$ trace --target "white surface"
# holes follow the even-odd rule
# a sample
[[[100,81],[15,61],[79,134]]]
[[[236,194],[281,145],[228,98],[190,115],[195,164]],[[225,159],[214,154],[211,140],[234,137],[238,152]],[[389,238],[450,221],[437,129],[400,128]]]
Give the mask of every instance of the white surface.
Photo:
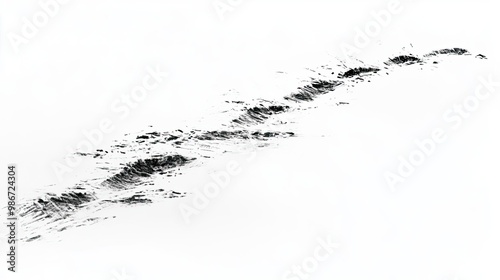
[[[493,74],[497,63],[498,38],[495,27],[496,8],[493,1],[409,1],[403,3],[404,9],[357,57],[371,63],[378,63],[405,47],[419,54],[445,47],[462,47],[490,57],[485,61],[462,57],[448,59],[431,71],[410,67],[359,85],[347,93],[350,105],[335,107],[323,106],[295,118],[304,136],[284,141],[275,149],[265,149],[251,162],[242,167],[243,172],[189,225],[184,224],[178,208],[181,200],[168,200],[163,203],[108,211],[119,218],[64,233],[61,243],[34,242],[19,248],[19,273],[14,276],[1,267],[2,279],[119,279],[112,274],[122,269],[135,279],[282,279],[283,273],[313,253],[317,238],[332,234],[341,247],[311,275],[311,279],[476,279],[498,279],[500,220],[497,162],[500,152],[498,147],[499,97],[493,95],[457,130],[450,129],[440,115],[475,89],[478,77]],[[142,130],[151,124],[161,130],[175,127],[184,121],[195,122],[220,102],[222,94],[233,88],[244,96],[274,99],[283,96],[283,88],[276,84],[276,71],[292,72],[299,68],[316,66],[340,54],[339,43],[352,41],[356,27],[362,27],[371,19],[370,12],[386,7],[385,1],[269,1],[247,0],[220,21],[210,1],[167,2],[151,1],[72,1],[15,55],[5,34],[19,31],[22,16],[30,16],[39,9],[37,1],[1,1],[0,81],[2,126],[1,166],[14,162],[18,164],[22,196],[56,182],[51,163],[64,159],[66,146],[73,146],[82,139],[81,130],[95,128],[103,117],[113,115],[108,106],[123,92],[128,93],[143,77],[147,66],[160,65],[172,75],[125,120],[117,119],[116,129],[105,138],[104,146],[126,133]],[[449,139],[393,194],[387,185],[382,174],[397,167],[397,156],[405,156],[414,149],[413,140],[427,137],[437,126],[449,130]],[[179,190],[189,190],[210,181],[208,172],[225,165],[229,158],[221,157],[199,174],[178,179]]]

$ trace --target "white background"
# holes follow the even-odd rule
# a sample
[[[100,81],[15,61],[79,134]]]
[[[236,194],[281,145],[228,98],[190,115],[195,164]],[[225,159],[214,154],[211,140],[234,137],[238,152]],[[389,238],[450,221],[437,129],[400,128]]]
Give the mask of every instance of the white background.
[[[137,279],[280,279],[283,273],[314,251],[316,238],[329,233],[337,237],[342,249],[315,272],[310,279],[445,279],[498,279],[500,221],[498,182],[498,95],[482,102],[480,109],[456,131],[449,133],[449,139],[395,194],[389,191],[383,178],[384,171],[396,169],[398,156],[405,156],[414,149],[413,140],[427,137],[435,127],[447,127],[440,115],[475,90],[480,76],[494,75],[498,56],[497,6],[494,1],[401,1],[402,10],[356,57],[374,64],[407,51],[419,54],[442,48],[461,47],[487,56],[489,60],[455,59],[431,71],[405,70],[351,90],[353,100],[339,111],[318,110],[302,119],[302,125],[309,135],[328,134],[334,136],[324,139],[313,137],[296,138],[275,150],[267,151],[244,170],[243,174],[231,183],[236,187],[223,196],[194,226],[188,227],[181,222],[176,206],[168,203],[124,211],[116,222],[102,224],[72,233],[61,243],[28,245],[20,251],[21,273],[14,277],[2,270],[2,279],[113,279],[113,271],[122,267]],[[54,161],[63,162],[68,146],[73,147],[83,138],[82,130],[96,128],[102,118],[114,116],[109,104],[139,84],[147,66],[159,66],[170,74],[169,78],[124,120],[115,117],[116,129],[105,137],[103,148],[126,133],[141,131],[151,124],[160,129],[170,129],[182,122],[197,121],[224,99],[223,95],[233,89],[248,97],[278,99],[287,88],[276,85],[276,71],[292,72],[298,69],[324,64],[336,57],[342,57],[341,43],[353,44],[357,28],[364,28],[373,18],[371,14],[387,8],[387,1],[278,1],[244,0],[220,20],[211,0],[183,1],[70,1],[16,53],[9,39],[9,32],[20,33],[24,17],[31,18],[40,8],[38,1],[2,1],[0,8],[0,120],[2,132],[0,166],[15,162],[20,168],[21,195],[58,183],[52,167]],[[298,155],[312,163],[306,166],[294,164]],[[319,123],[318,118],[325,116],[331,121]]]

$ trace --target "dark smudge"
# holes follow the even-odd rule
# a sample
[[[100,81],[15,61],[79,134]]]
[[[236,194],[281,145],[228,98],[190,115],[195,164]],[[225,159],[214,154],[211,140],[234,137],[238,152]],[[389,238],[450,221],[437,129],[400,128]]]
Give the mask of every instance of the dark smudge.
[[[262,123],[273,115],[280,114],[288,111],[291,107],[284,105],[271,105],[267,106],[262,104],[258,104],[260,105],[251,108],[247,108],[245,113],[238,118],[231,121],[234,123],[242,125],[248,125]]]
[[[140,143],[144,143],[148,140],[150,144],[156,144],[160,143],[165,144],[170,141],[176,147],[185,144],[189,144],[193,145],[198,141],[208,141],[247,140],[265,140],[272,137],[279,138],[285,138],[295,135],[291,132],[282,132],[268,131],[264,132],[260,131],[238,130],[216,130],[212,131],[192,130],[188,132],[184,132],[178,129],[176,132],[169,132],[161,134],[158,138],[164,138],[164,140],[147,139],[138,141]],[[137,137],[144,138],[139,136]]]
[[[180,193],[182,192],[170,191],[167,192],[163,189],[157,189],[159,190],[140,191],[135,194],[131,196],[119,199],[107,200],[102,200],[105,202],[120,204],[132,205],[137,204],[144,204],[153,203],[152,197],[159,196],[165,198],[178,198],[186,196],[186,192]]]
[[[264,140],[265,138],[276,137],[284,138],[294,136],[294,133],[290,132],[262,132],[258,131],[254,132],[250,132],[246,130],[238,130],[236,131],[213,131],[205,132],[200,135],[196,135],[195,138],[202,141],[224,140],[235,139],[240,139],[245,140],[249,139],[260,140]]]
[[[44,198],[41,198],[32,202],[32,204],[25,208],[20,214],[21,217],[25,216],[30,215],[35,219],[40,217],[47,218],[58,216],[59,217],[64,217],[66,213],[75,211],[78,207],[95,199],[96,198],[94,194],[82,192],[67,192],[69,193],[64,193],[59,196],[52,194],[46,194]]]
[[[379,68],[371,67],[356,67],[358,68],[354,68],[350,69],[347,71],[338,75],[338,78],[349,78],[358,77],[364,74],[376,73],[381,70]]]
[[[468,50],[460,48],[452,48],[450,49],[445,49],[437,50],[425,55],[426,57],[430,56],[443,55],[441,54],[452,55],[465,55],[470,54]]]
[[[37,235],[32,237],[27,239],[26,241],[29,242],[36,240],[41,238],[41,235]]]
[[[304,87],[298,88],[298,92],[285,97],[286,100],[290,100],[298,102],[307,101],[312,101],[317,95],[321,95],[333,91],[337,87],[343,84],[342,82],[338,81],[329,81],[322,80],[318,81],[315,81],[308,85]]]
[[[118,203],[127,204],[131,205],[132,204],[146,203],[150,203],[154,202],[150,199],[144,197],[146,196],[144,195],[137,194],[130,197],[122,199],[116,200],[106,200],[107,202]]]
[[[189,158],[179,155],[169,155],[165,156],[161,155],[147,159],[140,159],[133,163],[129,163],[123,168],[121,172],[104,181],[102,185],[112,188],[126,188],[130,185],[139,183],[142,178],[146,178],[151,176],[154,174],[163,172],[167,170],[182,166],[192,162],[196,158]]]
[[[389,59],[390,60],[384,63],[387,65],[409,65],[422,62],[423,61],[419,58],[415,56],[411,55],[402,55]]]

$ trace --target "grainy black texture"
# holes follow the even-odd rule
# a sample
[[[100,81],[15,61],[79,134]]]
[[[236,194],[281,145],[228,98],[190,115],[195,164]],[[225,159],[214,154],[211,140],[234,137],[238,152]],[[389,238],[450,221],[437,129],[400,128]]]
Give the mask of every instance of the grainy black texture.
[[[445,49],[437,50],[425,55],[426,56],[430,56],[443,55],[463,55],[470,54],[468,50],[460,48],[451,48],[449,49]]]
[[[181,155],[169,155],[165,156],[159,156],[147,159],[141,159],[126,165],[121,172],[104,181],[103,185],[113,188],[126,188],[130,185],[138,183],[143,177],[149,177],[154,174],[162,172],[166,170],[185,165],[196,159],[193,158],[187,158]]]
[[[102,161],[98,168],[105,170],[106,176],[83,181],[59,195],[49,193],[35,199],[20,202],[20,214],[23,225],[23,233],[22,240],[27,241],[41,240],[45,234],[63,231],[69,228],[92,224],[106,218],[92,217],[76,218],[74,214],[80,212],[90,215],[89,209],[101,209],[109,205],[132,205],[156,202],[155,199],[169,199],[187,196],[186,192],[161,189],[152,189],[147,186],[154,186],[153,176],[173,177],[182,174],[182,169],[204,164],[203,159],[211,158],[226,152],[233,146],[257,142],[256,148],[274,139],[278,140],[297,136],[294,132],[275,131],[275,124],[280,122],[269,121],[276,115],[285,116],[297,110],[307,110],[312,107],[304,106],[305,102],[313,102],[318,96],[330,93],[341,87],[351,87],[358,83],[367,81],[364,77],[376,77],[381,69],[388,75],[390,71],[399,68],[393,66],[405,66],[418,63],[422,65],[426,63],[439,64],[437,56],[470,55],[469,51],[459,48],[451,48],[432,51],[421,58],[412,54],[400,55],[389,59],[380,66],[352,67],[341,66],[343,70],[334,71],[340,74],[335,77],[329,66],[329,74],[320,79],[309,77],[311,82],[284,97],[280,102],[260,100],[257,104],[250,105],[242,101],[226,101],[237,114],[228,116],[221,129],[209,130],[188,129],[165,132],[153,131],[136,135],[130,140],[122,140],[106,150],[100,149],[93,153],[76,152],[76,155]],[[115,166],[108,162],[109,158],[118,158],[127,164]],[[488,59],[482,54],[476,54],[475,59]],[[336,106],[350,104],[347,102],[337,101]],[[150,152],[153,148],[157,148],[162,152],[156,153]],[[138,151],[143,154],[131,159]],[[264,130],[260,125],[266,125]]]
[[[384,63],[387,65],[409,65],[422,62],[423,61],[419,58],[413,55],[402,55],[389,59],[390,60]]]
[[[318,80],[320,81],[315,81],[310,84],[300,88],[298,88],[298,92],[285,97],[286,100],[290,100],[298,102],[309,101],[313,101],[316,96],[324,94],[334,90],[344,82],[332,80],[334,81]]]
[[[358,67],[350,69],[349,70],[345,72],[338,75],[338,78],[349,78],[358,77],[364,74],[376,73],[381,70],[380,69],[375,67]]]
[[[246,112],[238,118],[233,120],[234,123],[242,125],[248,125],[262,123],[267,120],[270,116],[283,113],[289,111],[290,107],[286,105],[276,104],[278,105],[267,105],[259,104],[261,105],[246,109]]]

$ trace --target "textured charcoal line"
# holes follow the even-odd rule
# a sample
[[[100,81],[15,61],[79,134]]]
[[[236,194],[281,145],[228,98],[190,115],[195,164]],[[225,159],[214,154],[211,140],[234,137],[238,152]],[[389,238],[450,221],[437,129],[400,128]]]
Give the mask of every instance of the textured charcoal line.
[[[133,204],[146,203],[150,203],[154,202],[150,199],[149,198],[145,198],[145,195],[144,195],[137,194],[130,197],[117,200],[104,200],[105,202],[118,203],[131,205]]]
[[[137,136],[133,141],[138,143],[139,147],[134,143],[128,143],[114,149],[109,153],[115,155],[118,153],[126,155],[132,152],[142,151],[145,155],[165,153],[165,150],[169,150],[173,153],[187,152],[191,157],[206,158],[210,158],[219,151],[226,150],[228,146],[238,145],[248,140],[266,141],[272,138],[288,138],[295,134],[291,132],[267,131],[256,130],[252,131],[246,130],[216,130],[210,131],[194,129],[186,132],[177,129],[174,137],[171,132],[166,132],[162,133],[158,136],[144,140],[136,140],[147,134]],[[100,162],[108,167],[102,166],[98,167],[103,170],[115,170],[115,173],[123,167],[109,167],[110,162]],[[168,175],[176,175],[174,173]]]
[[[288,138],[296,135],[292,132],[268,131],[254,130],[255,131],[241,130],[216,130],[212,131],[192,130],[177,141],[174,147],[177,150],[182,150],[186,153],[198,158],[211,158],[225,152],[231,151],[238,152],[249,144],[256,147],[263,147],[269,145],[267,141],[273,138]]]
[[[67,213],[72,212],[84,204],[92,201],[96,199],[96,195],[92,193],[82,192],[73,192],[64,193],[59,196],[52,194],[46,194],[44,198],[33,201],[33,203],[25,206],[19,216],[23,217],[29,215],[33,216],[33,218],[49,218],[54,216],[63,217],[67,216]]]
[[[26,238],[26,242],[30,242],[41,238],[41,235],[37,235],[32,237],[27,239]]]
[[[273,115],[290,111],[290,107],[285,105],[261,105],[249,108],[245,108],[245,113],[238,118],[231,121],[241,125],[249,125],[263,123]],[[297,89],[299,91],[283,98],[286,100],[299,102],[308,101],[312,101],[317,95],[324,94],[343,84],[343,81],[336,81],[321,80],[314,81],[309,85]],[[137,142],[142,144],[153,139],[149,144],[164,144],[168,142],[178,145],[182,144],[185,140],[185,134],[181,129],[173,133],[150,132],[136,137]],[[348,79],[361,76],[367,74],[377,73],[381,69],[376,67],[356,67],[338,75],[337,78],[342,79]],[[390,65],[408,65],[425,62],[417,56],[409,55],[402,55],[391,58],[383,64]],[[457,55],[470,54],[466,49],[458,48],[451,48],[433,51],[423,57],[447,54],[455,54]],[[80,155],[103,158],[109,151],[98,150],[97,153],[81,154]],[[244,101],[226,101],[226,103],[235,104],[244,104]],[[128,145],[120,144],[114,148],[128,148]],[[478,54],[476,58],[487,59],[484,55]],[[109,152],[125,153],[117,149]]]
[[[187,165],[197,158],[180,156],[177,152],[185,147],[180,144],[186,144],[187,148],[201,151],[207,149],[213,152],[218,145],[223,146],[224,150],[232,145],[251,140],[259,140],[264,141],[272,137],[284,138],[296,136],[291,132],[284,132],[236,130],[230,131],[222,130],[206,131],[192,130],[188,132],[177,130],[169,133],[151,132],[140,135],[130,142],[123,143],[113,146],[111,151],[97,150],[97,153],[86,153],[81,156],[102,157],[111,153],[127,155],[128,152],[149,151],[154,144],[167,144],[174,149],[172,155],[161,155],[135,161],[117,169],[109,178],[99,184],[112,190],[110,199],[98,200],[99,193],[93,192],[81,187],[77,187],[73,190],[60,195],[48,194],[42,198],[25,203],[21,208],[20,216],[27,229],[32,229],[28,236],[28,241],[40,239],[42,235],[39,230],[45,230],[44,233],[49,233],[57,230],[61,231],[71,227],[87,225],[91,222],[97,222],[99,218],[88,218],[81,220],[71,214],[80,209],[89,209],[94,206],[105,207],[103,202],[133,205],[141,203],[151,203],[153,197],[172,198],[185,196],[187,193],[167,192],[160,190],[149,190],[143,189],[132,194],[120,191],[134,188],[139,184],[146,186],[148,182],[144,179],[149,178],[155,174],[166,174],[171,177],[175,168]],[[374,67],[356,67],[348,70],[337,76],[337,80],[325,80],[313,81],[309,85],[298,88],[298,92],[284,97],[286,100],[298,102],[311,101],[319,95],[329,93],[345,83],[352,84],[362,76],[375,74],[381,69]],[[272,104],[245,107],[243,114],[231,122],[243,125],[259,125],[274,115],[291,111],[290,106],[269,102]],[[384,63],[387,70],[389,66],[398,65],[402,66],[427,62],[418,57],[411,55],[401,55],[390,59]],[[470,54],[467,50],[458,48],[436,50],[423,57],[442,55],[466,55]],[[484,55],[478,54],[475,58],[486,59]],[[231,103],[237,105],[245,103],[239,101]],[[157,154],[166,154],[164,150]],[[336,105],[349,103],[341,102]],[[232,140],[241,140],[228,143]],[[357,78],[354,82],[351,78]]]
[[[258,131],[254,132],[250,132],[246,130],[239,130],[235,131],[211,131],[205,132],[200,135],[194,136],[198,140],[204,141],[223,140],[237,139],[246,140],[250,139],[257,140],[264,140],[267,138],[276,137],[285,138],[289,137],[294,136],[294,132],[264,132]]]
[[[189,158],[179,155],[170,155],[166,156],[159,156],[146,159],[140,159],[135,162],[127,164],[122,170],[121,172],[104,181],[101,185],[115,189],[121,189],[129,187],[131,185],[139,183],[142,178],[146,178],[151,176],[154,174],[185,165],[195,160],[195,158]]]
[[[136,136],[136,142],[143,146],[138,148],[128,143],[115,146],[113,150],[105,152],[101,150],[94,154],[88,154],[87,156],[97,157],[101,159],[105,156],[111,153],[125,155],[129,152],[134,152],[140,150],[144,151],[146,154],[150,154],[151,145],[164,144],[170,143],[174,149],[180,148],[180,145],[186,144],[191,145],[191,150],[196,149],[196,143],[186,143],[191,140],[215,139],[222,140],[221,136],[211,136],[207,134],[200,136],[193,131],[185,133],[181,130],[167,133],[151,132]],[[310,84],[303,87],[299,87],[297,92],[284,97],[284,100],[298,102],[312,101],[319,95],[327,93],[334,90],[345,82],[350,84],[352,78],[356,78],[356,84],[362,76],[378,73],[381,69],[375,66],[369,67],[358,67],[350,69],[338,75],[336,80],[322,80],[314,81]],[[244,108],[244,113],[237,118],[232,120],[232,123],[247,126],[259,124],[263,123],[273,115],[280,114],[291,111],[290,107],[283,104],[268,102],[272,104],[261,104],[253,107],[249,106]],[[402,66],[425,62],[424,60],[414,55],[409,54],[405,55],[400,55],[389,59],[384,65],[389,66],[397,65]],[[453,48],[449,49],[443,49],[431,52],[432,56],[447,54],[470,54],[467,50],[459,48]],[[226,103],[237,105],[246,104],[242,101],[226,101]],[[485,59],[485,55],[478,55],[475,57]],[[241,136],[233,136],[234,139],[241,138]],[[210,149],[210,147],[204,147],[202,150]]]
[[[298,92],[285,97],[284,99],[298,102],[307,101],[311,101],[318,95],[325,94],[334,90],[339,86],[344,83],[340,81],[329,81],[321,80],[319,81],[315,81],[310,85],[304,87],[298,88]]]
[[[104,202],[124,204],[131,205],[135,204],[148,203],[153,203],[152,199],[148,198],[148,196],[152,198],[158,196],[165,198],[176,198],[185,197],[187,193],[183,193],[172,191],[167,192],[163,189],[157,189],[159,190],[139,191],[134,195],[119,199],[114,199],[112,200],[108,199],[102,201]]]
[[[238,118],[232,120],[232,122],[241,125],[247,125],[263,123],[265,121],[273,115],[279,114],[289,111],[290,107],[286,105],[273,105],[267,106],[260,104],[261,105],[246,109],[246,112]]]
[[[390,65],[409,65],[417,63],[421,63],[422,61],[421,59],[415,56],[411,55],[401,55],[390,59],[386,62],[383,64]]]
[[[112,195],[116,199],[106,199],[102,200],[98,198],[93,193],[75,192],[66,193],[59,196],[48,194],[42,199],[34,200],[27,206],[21,207],[21,211],[23,234],[19,239],[28,242],[41,239],[42,233],[61,232],[70,228],[78,227],[95,223],[99,221],[108,219],[110,217],[97,218],[77,218],[73,216],[77,211],[85,209],[104,209],[108,203],[117,204],[132,205],[146,203],[152,203],[153,199],[176,198],[185,197],[186,192],[166,191],[162,189],[154,190],[142,190],[137,192],[133,195],[117,192]]]
[[[381,70],[379,68],[371,67],[356,67],[358,68],[354,68],[350,69],[347,71],[338,75],[338,78],[345,78],[343,79],[349,78],[358,77],[364,74],[376,73]]]
[[[136,138],[136,142],[140,143],[144,143],[148,141],[148,139],[150,144],[165,144],[172,141],[176,140],[182,137],[183,137],[184,132],[181,130],[175,130],[177,131],[167,133],[153,132],[146,133],[142,135],[137,136]]]
[[[126,189],[141,182],[141,179],[149,177],[156,173],[161,173],[174,168],[186,165],[195,159],[186,157],[179,155],[170,155],[166,156],[158,156],[146,159],[141,159],[126,165],[120,172],[105,180],[101,185],[114,189]],[[64,193],[59,196],[52,194],[48,194],[43,198],[33,201],[33,203],[23,209],[21,216],[31,216],[33,220],[52,218],[58,219],[67,217],[83,205],[87,203],[98,199],[95,193],[71,191],[73,192]],[[295,136],[293,132],[262,132],[260,131],[252,132],[245,130],[237,131],[207,131],[199,133],[191,130],[192,135],[186,138],[202,141],[225,140],[236,139],[245,140],[249,139],[262,140],[273,137],[281,137],[283,138]],[[148,198],[143,198],[145,194],[137,194],[131,197],[113,200],[102,200],[105,202],[129,204],[148,203],[153,201]],[[181,193],[172,192],[164,196],[170,198],[180,197]],[[163,136],[160,133],[156,132],[146,133],[154,138]],[[84,188],[78,187],[84,191]]]
[[[427,56],[435,56],[440,54],[457,55],[466,55],[470,54],[468,50],[460,48],[453,48],[449,49],[445,49],[437,50],[423,56],[429,57]]]
[[[206,134],[201,136],[193,135],[193,131],[185,133],[181,130],[167,133],[151,132],[135,137],[138,144],[150,144],[150,145],[171,143],[177,148],[181,145],[194,138],[196,140],[213,139],[224,140],[219,136],[210,136]],[[289,106],[281,104],[259,104],[258,106],[250,107],[246,107],[244,113],[237,118],[232,120],[232,123],[245,126],[254,125],[263,123],[273,115],[280,114],[291,111]],[[319,80],[303,87],[299,87],[297,92],[283,98],[288,101],[301,102],[312,101],[319,95],[327,93],[334,90],[339,86],[343,85],[345,81],[339,80]],[[374,74],[378,73],[382,69],[375,66],[369,67],[358,67],[350,69],[338,75],[336,79],[342,79],[349,80],[352,78],[359,78],[365,75]],[[402,66],[426,62],[415,55],[408,54],[406,55],[400,55],[389,59],[384,65],[389,66],[397,65]],[[444,49],[431,52],[432,55],[451,54],[469,54],[467,50],[459,48],[454,48],[450,49]],[[89,155],[101,158],[109,153],[108,152],[98,151],[99,153]],[[238,105],[244,104],[244,101],[226,101],[226,103]],[[123,145],[116,145],[115,148],[126,149],[129,145],[121,144]],[[113,153],[119,153],[126,154],[126,152],[117,150],[109,152]],[[478,55],[477,58],[487,58],[483,55]],[[234,136],[235,140],[239,137]]]

